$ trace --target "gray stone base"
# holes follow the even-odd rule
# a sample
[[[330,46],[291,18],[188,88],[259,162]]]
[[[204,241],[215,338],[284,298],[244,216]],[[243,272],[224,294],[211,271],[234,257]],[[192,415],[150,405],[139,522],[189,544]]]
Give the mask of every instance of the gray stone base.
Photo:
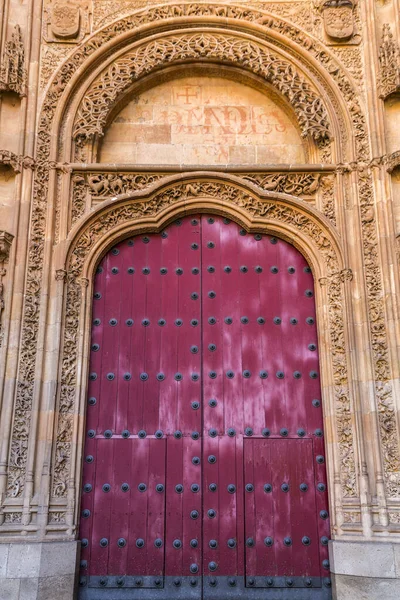
[[[79,568],[79,542],[64,542],[22,543],[0,544],[0,600],[76,600],[77,573]],[[329,549],[332,574],[332,584],[333,600],[400,600],[400,543],[358,542],[331,541]]]
[[[331,541],[329,549],[330,555],[333,600],[400,600],[400,544],[373,542],[357,542]]]
[[[79,555],[80,543],[75,541],[62,542],[23,543],[0,544],[0,600],[74,600],[77,582],[77,574],[79,567]]]

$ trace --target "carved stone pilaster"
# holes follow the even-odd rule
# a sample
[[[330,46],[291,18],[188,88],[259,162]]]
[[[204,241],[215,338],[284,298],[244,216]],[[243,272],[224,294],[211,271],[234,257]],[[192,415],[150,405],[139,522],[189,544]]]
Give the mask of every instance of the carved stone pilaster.
[[[400,52],[398,43],[394,39],[391,31],[390,24],[384,24],[383,27],[381,43],[379,50],[379,61],[380,65],[379,82],[379,89],[381,99],[386,99],[389,95],[400,91]]]
[[[0,91],[11,91],[16,93],[21,97],[26,95],[26,86],[27,74],[25,66],[25,52],[21,32],[19,25],[15,25],[13,32],[8,40],[5,44],[3,55],[1,58],[0,75]]]

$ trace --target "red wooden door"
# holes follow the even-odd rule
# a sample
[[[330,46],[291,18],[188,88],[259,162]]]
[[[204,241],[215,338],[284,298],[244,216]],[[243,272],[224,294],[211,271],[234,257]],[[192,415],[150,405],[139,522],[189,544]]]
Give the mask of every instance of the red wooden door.
[[[270,236],[246,234],[237,224],[217,216],[194,215],[172,223],[164,232],[122,241],[105,256],[97,270],[93,304],[93,322],[80,527],[82,546],[80,593],[81,600],[224,598],[239,597],[304,600],[331,598],[327,549],[329,526],[312,272],[301,254],[290,244]]]

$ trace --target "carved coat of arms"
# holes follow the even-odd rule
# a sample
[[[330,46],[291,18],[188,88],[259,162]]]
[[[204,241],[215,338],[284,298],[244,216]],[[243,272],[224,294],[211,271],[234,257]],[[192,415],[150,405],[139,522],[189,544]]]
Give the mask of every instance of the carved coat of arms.
[[[91,7],[90,0],[50,0],[45,7],[44,32],[44,37],[47,42],[76,43],[80,41],[86,34],[90,32],[90,25]]]
[[[324,26],[326,34],[331,38],[338,41],[344,41],[348,40],[353,36],[354,28],[353,1],[349,0],[329,0],[322,5],[321,9],[323,16]]]
[[[79,33],[81,17],[81,11],[80,7],[64,1],[59,1],[54,4],[51,9],[51,27],[53,34],[57,37],[66,39],[71,38],[75,38]]]

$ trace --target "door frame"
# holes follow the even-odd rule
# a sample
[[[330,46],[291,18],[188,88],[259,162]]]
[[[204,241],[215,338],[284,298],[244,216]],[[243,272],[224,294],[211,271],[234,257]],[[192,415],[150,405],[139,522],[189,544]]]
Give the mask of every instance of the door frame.
[[[94,273],[98,263],[107,251],[120,240],[133,235],[160,231],[169,223],[185,215],[204,212],[217,214],[234,220],[249,232],[274,235],[288,241],[300,251],[311,266],[315,282],[315,299],[320,353],[321,381],[332,535],[339,532],[343,522],[342,503],[344,497],[356,493],[357,450],[355,440],[355,418],[352,409],[349,375],[352,371],[351,358],[347,348],[348,340],[353,338],[349,282],[352,278],[351,270],[346,267],[338,234],[328,219],[308,203],[290,195],[265,191],[232,175],[208,172],[194,172],[167,177],[143,191],[127,194],[105,201],[72,229],[60,257],[62,275],[58,278],[62,317],[62,336],[58,396],[58,416],[54,444],[52,490],[69,481],[67,523],[71,531],[77,531],[85,421],[85,412],[91,326],[91,313]],[[72,341],[75,336],[78,329],[77,343]]]

